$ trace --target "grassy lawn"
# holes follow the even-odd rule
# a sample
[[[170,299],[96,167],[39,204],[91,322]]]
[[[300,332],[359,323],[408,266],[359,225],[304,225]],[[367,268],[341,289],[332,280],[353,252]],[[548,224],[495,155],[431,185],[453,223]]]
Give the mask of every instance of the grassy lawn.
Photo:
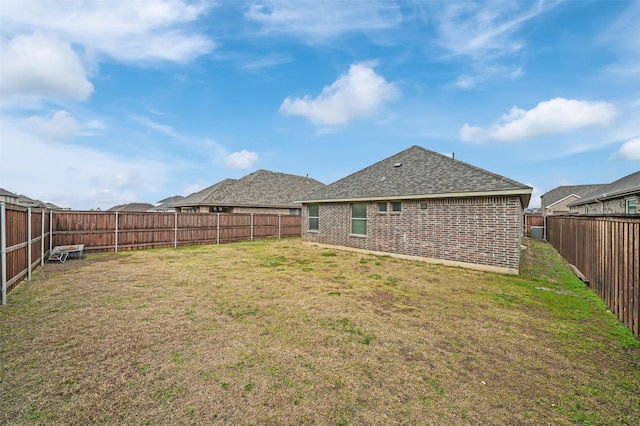
[[[9,295],[9,305],[0,308],[0,424],[194,424],[273,425],[504,424],[559,425],[640,424],[640,343],[572,273],[549,245],[531,240],[523,255],[521,276],[507,276],[303,245],[298,238],[233,244],[93,255],[61,264],[47,264]]]

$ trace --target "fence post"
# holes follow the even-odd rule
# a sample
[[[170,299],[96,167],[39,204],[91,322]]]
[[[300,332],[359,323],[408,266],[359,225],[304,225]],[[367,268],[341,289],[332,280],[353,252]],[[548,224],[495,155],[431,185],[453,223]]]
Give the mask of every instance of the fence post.
[[[281,214],[279,214],[278,217],[278,239],[282,238],[281,237]]]
[[[179,213],[175,212],[174,231],[174,248],[177,248],[177,234],[178,218],[178,214]]]
[[[0,229],[1,233],[0,238],[0,252],[1,274],[1,301],[2,305],[7,305],[6,294],[6,228],[6,216],[5,203],[0,201]]]
[[[253,213],[251,213],[250,216],[250,241],[253,241]]]
[[[217,213],[217,244],[220,244],[220,213]]]
[[[115,215],[115,253],[119,252],[118,251],[118,213],[116,210]]]
[[[32,238],[31,234],[32,230],[31,228],[32,212],[31,208],[27,208],[27,252],[28,250],[27,257],[27,263],[28,261],[27,270],[27,280],[31,281],[32,268],[31,263],[32,265]]]
[[[49,210],[49,228],[50,226],[49,233],[49,252],[53,251],[52,250],[53,236],[53,210]]]
[[[44,214],[45,210],[43,208],[41,211],[41,248],[40,267],[44,266],[44,260],[45,254],[44,250],[45,236],[45,221]]]

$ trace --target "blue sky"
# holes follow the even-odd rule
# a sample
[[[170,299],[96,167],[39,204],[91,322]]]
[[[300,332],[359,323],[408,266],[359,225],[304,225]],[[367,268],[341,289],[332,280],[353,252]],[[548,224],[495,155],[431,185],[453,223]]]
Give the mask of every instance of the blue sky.
[[[0,4],[0,188],[75,209],[105,208],[129,202],[154,202],[178,194],[187,195],[227,178],[238,178],[259,169],[311,176],[327,184],[416,144],[535,187],[531,206],[538,206],[540,194],[560,185],[608,183],[640,169],[640,1],[403,1],[361,2],[139,0],[131,2],[79,0],[51,1],[3,0]]]

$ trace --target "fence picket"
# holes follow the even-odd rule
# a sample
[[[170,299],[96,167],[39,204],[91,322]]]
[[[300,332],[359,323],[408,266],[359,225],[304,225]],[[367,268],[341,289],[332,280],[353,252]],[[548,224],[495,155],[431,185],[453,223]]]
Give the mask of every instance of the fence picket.
[[[573,264],[589,279],[591,287],[620,321],[629,327],[636,337],[640,337],[640,216],[619,215],[615,216],[547,216],[547,239],[563,257]]]

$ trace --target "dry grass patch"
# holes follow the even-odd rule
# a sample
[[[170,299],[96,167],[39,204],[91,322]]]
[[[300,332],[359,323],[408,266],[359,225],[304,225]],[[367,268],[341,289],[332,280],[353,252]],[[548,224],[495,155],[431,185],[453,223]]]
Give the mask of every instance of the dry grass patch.
[[[522,276],[514,277],[301,245],[299,239],[95,255],[62,265],[48,264],[10,294],[9,305],[0,309],[0,423],[17,424],[297,424],[636,424],[640,418],[640,344],[570,272],[550,246],[535,242],[525,253]]]

